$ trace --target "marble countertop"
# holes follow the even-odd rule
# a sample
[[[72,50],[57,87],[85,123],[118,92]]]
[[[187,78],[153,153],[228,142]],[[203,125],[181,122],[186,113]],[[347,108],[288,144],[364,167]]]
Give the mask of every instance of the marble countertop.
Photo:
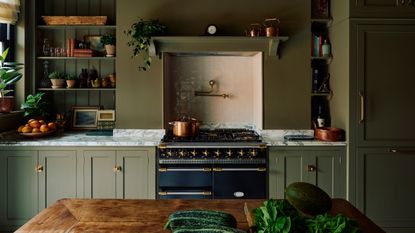
[[[115,129],[113,135],[114,136],[92,136],[88,135],[84,132],[75,132],[65,133],[61,135],[54,135],[41,138],[25,138],[13,132],[0,134],[0,146],[158,146],[162,137],[165,133],[165,130],[161,129]],[[283,140],[285,135],[302,134],[309,135],[313,135],[313,130],[257,130],[262,137],[263,141],[269,146],[344,146],[348,144],[344,141],[338,142],[329,142],[314,140],[292,141]]]

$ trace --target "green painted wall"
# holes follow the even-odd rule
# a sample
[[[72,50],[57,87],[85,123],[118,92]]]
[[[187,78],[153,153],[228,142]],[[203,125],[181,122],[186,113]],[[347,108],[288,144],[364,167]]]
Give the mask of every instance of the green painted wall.
[[[179,1],[165,0],[143,0],[139,1],[117,0],[117,98],[116,102],[117,110],[117,128],[162,128],[162,62],[158,59],[152,63],[151,71],[141,72],[137,68],[142,60],[137,58],[131,59],[132,49],[126,45],[128,38],[123,33],[129,26],[140,18],[149,19],[157,18],[169,27],[168,34],[172,36],[197,36],[203,34],[205,27],[211,23],[215,23],[224,35],[242,36],[250,23],[261,22],[266,18],[277,17],[281,19],[281,35],[290,37],[289,41],[285,43],[281,49],[281,59],[274,57],[267,58],[264,62],[264,128],[310,128],[310,90],[311,86],[310,73],[310,2],[305,0],[281,1],[260,0],[252,1],[228,0],[224,1],[184,0]]]

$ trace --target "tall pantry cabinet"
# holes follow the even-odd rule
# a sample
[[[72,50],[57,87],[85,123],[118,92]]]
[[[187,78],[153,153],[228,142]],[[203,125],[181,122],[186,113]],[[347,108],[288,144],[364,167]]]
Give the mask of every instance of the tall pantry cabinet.
[[[413,107],[415,79],[415,71],[412,64],[415,59],[415,8],[411,0],[396,1],[392,0],[363,1],[359,0],[350,2],[350,65],[350,152],[352,159],[351,167],[355,169],[354,179],[350,182],[355,184],[355,205],[376,223],[389,232],[415,232],[415,215],[412,211],[415,207],[411,197],[415,196],[415,187],[412,182],[415,178],[415,170],[413,166],[415,159],[415,123],[415,111]]]

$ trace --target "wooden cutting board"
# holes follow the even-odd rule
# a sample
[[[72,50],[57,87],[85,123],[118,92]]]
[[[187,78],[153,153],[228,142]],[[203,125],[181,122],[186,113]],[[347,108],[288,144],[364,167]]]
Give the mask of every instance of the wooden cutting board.
[[[264,200],[126,200],[104,199],[62,199],[45,209],[15,232],[22,233],[26,233],[31,232],[35,233],[46,232],[72,233],[89,232],[120,232],[127,233],[132,232],[149,233],[170,232],[163,229],[168,217],[172,211],[190,209],[202,209],[219,210],[227,212],[235,216],[238,224],[238,228],[248,230],[248,226],[244,212],[244,205],[245,201],[250,207],[256,207],[261,205]],[[377,233],[384,232],[345,200],[339,199],[333,199],[333,206],[332,213],[342,213],[356,220],[363,232]]]

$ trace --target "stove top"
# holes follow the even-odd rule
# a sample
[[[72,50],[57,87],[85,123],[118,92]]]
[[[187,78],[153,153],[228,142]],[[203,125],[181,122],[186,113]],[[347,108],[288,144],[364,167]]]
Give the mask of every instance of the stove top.
[[[167,130],[164,136],[161,141],[163,143],[223,143],[231,143],[254,142],[262,142],[262,137],[253,130],[234,128],[230,129],[200,129],[198,136],[186,137],[174,137],[172,130]]]

